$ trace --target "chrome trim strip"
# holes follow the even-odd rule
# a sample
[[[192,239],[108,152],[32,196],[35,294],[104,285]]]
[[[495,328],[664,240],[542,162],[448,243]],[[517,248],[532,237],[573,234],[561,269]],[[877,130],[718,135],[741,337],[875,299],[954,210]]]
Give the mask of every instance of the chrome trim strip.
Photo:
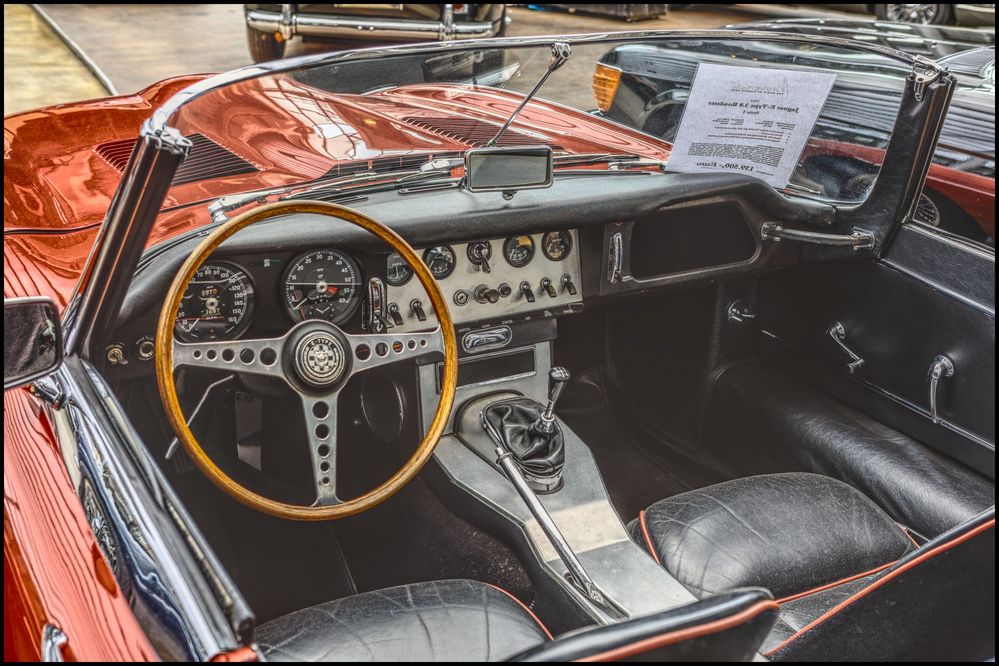
[[[139,620],[163,658],[207,659],[251,641],[253,620],[246,605],[158,469],[123,412],[120,404],[94,369],[77,357],[69,357],[57,373],[69,397],[61,409],[48,409],[69,474],[79,492],[86,481],[109,522],[110,534],[117,544],[117,566],[114,573]]]
[[[280,33],[287,39],[295,35],[349,37],[365,36],[377,31],[379,37],[384,39],[421,37],[446,41],[457,37],[478,38],[487,38],[495,34],[493,23],[488,21],[476,22],[435,21],[417,20],[412,21],[387,19],[374,17],[354,18],[292,13],[288,24],[281,12],[254,9],[246,11],[246,20],[249,27],[262,32]]]
[[[54,625],[46,623],[43,628],[41,638],[41,661],[46,662],[65,662],[63,651],[68,641],[66,636],[60,628]]]

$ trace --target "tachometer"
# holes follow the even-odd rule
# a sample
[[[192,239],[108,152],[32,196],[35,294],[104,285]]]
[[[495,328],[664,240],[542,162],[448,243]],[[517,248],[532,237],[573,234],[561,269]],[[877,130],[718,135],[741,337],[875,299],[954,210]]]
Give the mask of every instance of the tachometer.
[[[361,288],[362,284],[360,270],[356,262],[345,254],[335,250],[317,250],[303,255],[294,260],[287,271],[284,282],[284,294],[286,308],[294,320],[319,319],[336,324],[343,323],[352,315],[360,303]]]
[[[175,336],[185,342],[232,339],[242,334],[251,323],[255,300],[254,286],[248,274],[237,265],[229,262],[210,262],[201,266],[187,286],[175,320]]]

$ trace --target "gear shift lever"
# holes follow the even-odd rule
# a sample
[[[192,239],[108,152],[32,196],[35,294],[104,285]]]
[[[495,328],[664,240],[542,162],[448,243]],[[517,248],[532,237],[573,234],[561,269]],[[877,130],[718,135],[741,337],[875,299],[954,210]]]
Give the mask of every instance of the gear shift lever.
[[[509,452],[528,484],[536,493],[555,493],[562,485],[562,470],[565,462],[564,439],[562,430],[557,423],[553,413],[554,408],[570,377],[569,371],[561,367],[553,367],[550,372],[550,391],[547,406],[543,408],[541,404],[530,398],[516,395],[489,403],[481,410],[481,425],[497,445]]]
[[[548,402],[544,411],[533,424],[533,428],[538,432],[546,434],[551,434],[555,428],[555,420],[553,414],[554,407],[571,376],[568,370],[563,367],[557,366],[551,368],[549,375],[550,381],[550,389]]]

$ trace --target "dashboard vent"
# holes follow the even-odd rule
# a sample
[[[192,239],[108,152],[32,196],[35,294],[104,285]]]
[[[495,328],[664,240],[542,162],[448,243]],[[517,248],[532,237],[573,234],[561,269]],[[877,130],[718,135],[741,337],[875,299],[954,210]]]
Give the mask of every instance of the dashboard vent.
[[[192,147],[186,159],[181,163],[172,182],[174,186],[205,180],[249,173],[259,171],[255,166],[208,138],[200,134],[193,134],[188,137],[192,143]],[[134,149],[137,139],[125,139],[99,145],[96,149],[98,155],[119,172],[123,172]]]
[[[473,119],[462,118],[426,117],[405,117],[405,121],[420,128],[434,133],[451,140],[466,144],[473,148],[484,147],[500,128],[499,124]],[[532,135],[512,129],[507,129],[497,142],[497,146],[549,145],[555,150],[562,147],[542,135]]]

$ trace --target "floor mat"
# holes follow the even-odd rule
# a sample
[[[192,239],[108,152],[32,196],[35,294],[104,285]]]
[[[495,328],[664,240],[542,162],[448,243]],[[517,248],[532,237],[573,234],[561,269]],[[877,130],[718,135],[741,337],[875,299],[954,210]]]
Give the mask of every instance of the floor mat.
[[[666,447],[655,441],[629,421],[620,405],[615,405],[614,389],[604,371],[594,366],[581,373],[571,382],[557,408],[557,413],[590,448],[602,475],[613,505],[625,523],[637,516],[639,512],[658,500],[713,483],[718,479],[678,455],[671,455]],[[617,395],[618,402],[627,400]]]
[[[526,572],[514,552],[499,541],[448,511],[422,479],[417,478],[384,503],[357,517],[338,521],[336,529],[359,592],[430,580],[467,578],[499,586],[529,605],[533,602],[534,590]]]

